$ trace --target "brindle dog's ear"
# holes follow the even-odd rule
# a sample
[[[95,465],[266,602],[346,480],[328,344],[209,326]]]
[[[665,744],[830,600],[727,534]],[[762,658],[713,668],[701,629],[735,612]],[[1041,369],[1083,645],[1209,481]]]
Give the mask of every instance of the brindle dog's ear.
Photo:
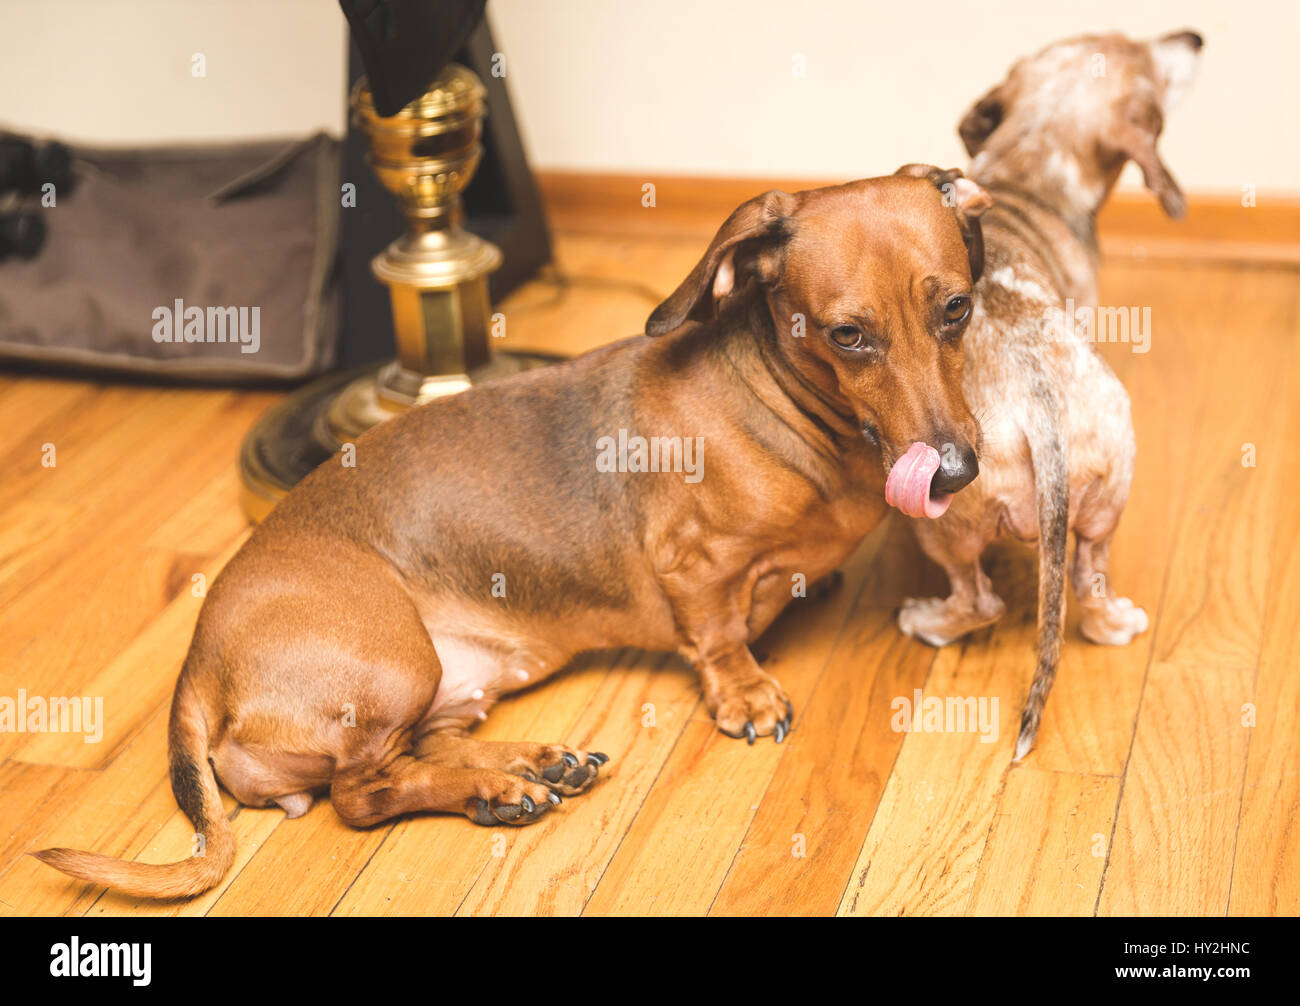
[[[1006,84],[1001,84],[988,92],[970,108],[959,124],[958,132],[970,156],[975,156],[989,137],[1005,118],[1007,99]]]
[[[1105,145],[1116,154],[1132,160],[1142,171],[1146,187],[1157,195],[1166,214],[1175,219],[1181,219],[1186,214],[1186,200],[1179,186],[1159,156],[1156,144],[1163,125],[1163,113],[1155,99],[1144,96],[1133,101],[1126,110],[1123,122],[1107,140]]]
[[[768,284],[779,276],[784,245],[793,232],[791,217],[797,197],[775,189],[751,199],[736,209],[717,232],[704,255],[673,294],[656,308],[647,321],[645,329],[647,336],[661,336],[677,328],[689,319],[704,320],[712,316],[714,302],[740,287],[751,275]]]
[[[928,179],[942,193],[944,204],[953,208],[968,254],[972,282],[976,282],[982,274],[984,265],[984,248],[979,217],[994,205],[992,197],[975,182],[964,177],[959,169],[943,170],[928,164],[907,164],[894,173]]]

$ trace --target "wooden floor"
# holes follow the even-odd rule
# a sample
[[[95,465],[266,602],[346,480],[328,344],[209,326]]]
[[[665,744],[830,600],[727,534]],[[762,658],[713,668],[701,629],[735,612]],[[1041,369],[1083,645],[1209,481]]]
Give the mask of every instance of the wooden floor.
[[[1139,256],[1111,257],[1103,273],[1103,302],[1152,308],[1152,350],[1103,349],[1131,391],[1140,448],[1135,488],[1113,552],[1112,582],[1151,613],[1152,629],[1124,650],[1084,643],[1071,617],[1063,665],[1034,754],[1018,768],[1009,765],[1018,713],[1032,674],[1033,556],[1015,548],[996,551],[987,565],[1009,608],[1001,623],[941,652],[899,636],[892,613],[901,596],[943,588],[897,520],[885,521],[852,558],[839,592],[788,612],[757,648],[795,701],[796,730],[782,747],[763,739],[752,748],[715,732],[691,673],[661,657],[629,652],[593,661],[498,706],[481,730],[488,737],[564,741],[612,755],[597,787],[526,830],[482,829],[458,818],[426,816],[359,832],[343,826],[326,801],[292,822],[279,811],[230,807],[238,848],[236,864],[219,888],[189,903],[144,904],[69,880],[22,853],[61,844],[161,863],[189,855],[192,827],[176,808],[164,772],[167,703],[200,603],[190,589],[196,573],[210,580],[248,532],[237,504],[236,447],[276,394],[163,389],[0,375],[0,695],[102,696],[106,718],[98,744],[67,734],[0,734],[0,912],[7,914],[1077,914],[1300,914],[1300,566],[1296,553],[1300,516],[1300,273],[1294,264],[1239,265]],[[622,237],[579,228],[560,233],[557,252],[568,283],[535,283],[504,305],[511,345],[574,351],[640,330],[654,291],[667,293],[699,254],[711,217],[679,232]],[[895,733],[891,701],[920,689],[927,695],[998,698],[996,743],[972,733]],[[41,466],[43,444],[56,445],[57,467]]]

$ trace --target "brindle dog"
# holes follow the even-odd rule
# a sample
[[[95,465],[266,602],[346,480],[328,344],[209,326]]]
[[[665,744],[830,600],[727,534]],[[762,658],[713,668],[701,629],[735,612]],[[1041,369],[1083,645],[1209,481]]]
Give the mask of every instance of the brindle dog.
[[[1128,161],[1134,161],[1169,216],[1182,217],[1186,200],[1155,148],[1166,114],[1191,81],[1203,41],[1187,30],[1144,42],[1117,35],[1087,36],[1059,42],[1015,64],[1005,81],[979,99],[958,128],[972,158],[968,174],[994,196],[998,206],[984,221],[988,268],[975,290],[979,313],[966,338],[965,394],[986,435],[981,479],[937,520],[915,522],[921,547],[947,571],[952,591],[948,598],[907,599],[898,617],[902,631],[939,646],[998,619],[1005,609],[978,560],[989,543],[1004,536],[1039,543],[1038,666],[1025,704],[1015,755],[1018,761],[1031,749],[1061,656],[1068,531],[1073,530],[1077,544],[1070,577],[1082,611],[1081,632],[1096,644],[1124,645],[1149,626],[1145,611],[1117,593],[1107,574],[1110,543],[1127,499],[1134,468],[1135,448],[1128,394],[1093,346],[1096,325],[1075,324],[1075,311],[1097,307],[1095,218]]]

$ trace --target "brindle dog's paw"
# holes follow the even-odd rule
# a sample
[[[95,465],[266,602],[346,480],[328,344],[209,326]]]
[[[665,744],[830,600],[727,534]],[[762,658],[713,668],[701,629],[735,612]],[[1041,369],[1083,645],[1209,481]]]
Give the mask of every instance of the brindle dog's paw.
[[[609,761],[608,756],[600,752],[587,752],[573,749],[560,745],[534,745],[535,750],[516,762],[510,771],[534,782],[541,782],[561,794],[570,796],[579,794],[590,788],[598,777],[600,767]]]
[[[945,646],[971,632],[991,624],[1005,613],[1005,603],[991,592],[970,603],[958,602],[952,598],[906,598],[897,614],[897,623],[902,632],[932,646],[939,647]]]
[[[545,786],[511,776],[505,776],[509,781],[486,789],[497,788],[491,795],[471,798],[467,806],[466,815],[476,824],[490,826],[499,824],[524,825],[536,822],[554,806],[562,802],[560,797]]]
[[[1100,645],[1127,646],[1134,637],[1146,631],[1149,626],[1149,619],[1144,610],[1125,597],[1116,597],[1109,600],[1104,608],[1086,611],[1080,623],[1081,633],[1092,642]]]
[[[780,685],[771,676],[763,675],[738,684],[731,684],[719,694],[710,697],[709,702],[719,729],[730,736],[744,738],[752,746],[758,736],[772,735],[777,743],[782,743],[790,731],[793,714],[791,704]]]
[[[939,598],[922,598],[908,597],[903,601],[897,616],[898,628],[905,634],[934,647],[942,647],[948,645],[960,636],[959,626],[955,625],[946,602]]]

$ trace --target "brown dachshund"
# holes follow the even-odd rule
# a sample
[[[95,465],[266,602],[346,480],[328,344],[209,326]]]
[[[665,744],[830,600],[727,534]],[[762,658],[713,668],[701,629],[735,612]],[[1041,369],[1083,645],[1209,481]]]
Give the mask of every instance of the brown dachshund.
[[[728,735],[786,737],[793,712],[780,684],[760,667],[748,647],[805,584],[831,573],[886,512],[885,489],[907,513],[941,512],[951,494],[975,478],[978,429],[962,398],[962,341],[983,256],[977,216],[992,203],[982,190],[956,173],[912,165],[901,175],[793,194],[771,191],[744,203],[728,218],[686,280],[650,317],[645,333],[574,359],[418,407],[368,432],[291,492],[226,566],[206,598],[175,693],[169,739],[172,791],[202,837],[201,854],[176,864],[150,865],[61,848],[35,854],[70,875],[146,897],[188,897],[216,885],[234,860],[233,837],[219,796],[218,779],[241,803],[300,815],[326,789],[343,820],[362,827],[414,810],[463,813],[478,824],[527,824],[593,783],[606,756],[557,744],[485,742],[466,733],[501,695],[540,681],[582,651],[613,646],[678,651],[697,667],[708,707]],[[962,445],[938,462],[934,444]]]

